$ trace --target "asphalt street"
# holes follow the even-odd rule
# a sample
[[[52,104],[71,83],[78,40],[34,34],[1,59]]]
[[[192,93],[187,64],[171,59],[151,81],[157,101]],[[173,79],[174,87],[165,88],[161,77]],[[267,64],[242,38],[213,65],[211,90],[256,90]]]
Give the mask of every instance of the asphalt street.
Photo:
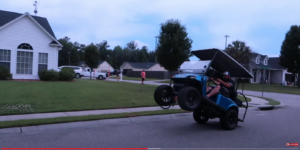
[[[200,125],[194,122],[191,113],[183,114],[165,115],[159,116],[137,117],[96,121],[85,123],[80,122],[79,125],[59,126],[49,126],[38,131],[27,128],[22,128],[23,133],[7,134],[4,133],[0,134],[0,148],[15,147],[30,148],[76,148],[107,147],[120,148],[134,148],[138,147],[153,148],[167,148],[172,149],[195,148],[233,148],[237,149],[244,148],[256,148],[260,149],[273,148],[277,148],[287,149],[294,148],[298,149],[300,147],[287,147],[285,143],[300,143],[300,132],[299,128],[300,124],[299,113],[300,107],[293,107],[287,106],[287,107],[266,111],[258,111],[252,109],[248,112],[244,123],[240,123],[236,129],[231,131],[227,131],[220,128],[218,119],[209,120],[206,125]]]

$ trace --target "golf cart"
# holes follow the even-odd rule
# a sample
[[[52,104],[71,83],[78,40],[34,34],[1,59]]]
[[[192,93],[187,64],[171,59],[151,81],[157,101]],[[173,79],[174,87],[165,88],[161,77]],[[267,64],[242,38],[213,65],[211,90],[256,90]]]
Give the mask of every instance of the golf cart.
[[[154,93],[154,98],[157,104],[163,107],[172,105],[177,101],[182,110],[193,111],[193,116],[195,121],[200,124],[206,123],[209,119],[220,118],[220,125],[225,129],[231,130],[235,129],[239,121],[244,122],[245,117],[248,107],[248,102],[243,93],[237,92],[239,84],[239,80],[237,80],[237,84],[236,88],[232,94],[229,94],[228,90],[221,86],[222,90],[217,94],[209,98],[206,98],[206,88],[209,82],[208,78],[218,78],[222,79],[222,73],[226,71],[230,72],[230,76],[239,79],[244,78],[253,78],[252,74],[250,73],[242,66],[231,57],[221,50],[215,49],[206,49],[202,50],[192,51],[192,54],[200,59],[202,61],[190,62],[184,62],[180,67],[179,74],[172,76],[173,86],[163,85],[157,87]],[[239,107],[245,107],[245,112],[242,119],[238,119]],[[245,106],[238,97],[239,93],[245,100],[246,104]]]

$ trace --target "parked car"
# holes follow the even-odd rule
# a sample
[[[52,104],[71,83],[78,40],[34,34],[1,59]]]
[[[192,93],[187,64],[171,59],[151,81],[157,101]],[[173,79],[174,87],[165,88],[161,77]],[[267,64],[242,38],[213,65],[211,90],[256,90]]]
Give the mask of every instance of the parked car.
[[[62,68],[66,67],[74,69],[75,73],[75,78],[78,79],[82,77],[83,75],[83,69],[81,67],[75,66],[60,66],[59,68],[58,66],[58,70],[59,72]]]
[[[88,77],[92,76],[92,77],[97,79],[102,80],[106,79],[106,73],[96,72],[95,69],[91,70],[90,68],[85,68],[83,71],[83,75],[84,77]]]
[[[113,70],[111,71],[110,72],[110,76],[117,75],[118,71],[120,75],[121,72],[117,70]],[[107,72],[106,75],[107,78],[109,73],[109,72]]]

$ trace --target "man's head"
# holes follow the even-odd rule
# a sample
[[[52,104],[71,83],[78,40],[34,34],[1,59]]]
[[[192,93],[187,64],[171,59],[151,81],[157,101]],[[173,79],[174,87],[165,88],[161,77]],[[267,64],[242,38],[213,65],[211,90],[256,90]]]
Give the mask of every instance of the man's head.
[[[223,79],[225,80],[229,80],[230,78],[230,73],[227,71],[226,70],[223,74]]]

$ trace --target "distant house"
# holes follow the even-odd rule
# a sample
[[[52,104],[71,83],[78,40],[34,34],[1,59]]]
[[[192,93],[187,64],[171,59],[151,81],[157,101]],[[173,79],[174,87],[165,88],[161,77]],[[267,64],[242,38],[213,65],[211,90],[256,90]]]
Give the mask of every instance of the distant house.
[[[13,75],[13,79],[39,79],[38,72],[42,70],[48,70],[53,69],[57,70],[58,64],[58,55],[59,51],[63,46],[58,42],[52,29],[47,19],[43,17],[33,16],[28,13],[21,14],[19,13],[11,12],[0,10],[0,65],[9,68],[12,75]]]
[[[125,62],[120,66],[120,70],[122,71],[126,71],[125,72],[129,70],[134,71],[143,71],[141,70],[150,71],[168,71],[163,67],[161,67],[158,63],[154,62]]]
[[[286,81],[287,82],[293,82],[294,80],[294,76],[284,68],[283,67],[279,65],[279,57],[273,57],[269,58],[267,55],[263,55],[256,53],[252,53],[252,57],[250,63],[246,68],[252,73],[254,77],[250,82],[253,83],[263,83],[280,84]]]
[[[146,78],[158,78],[165,79],[169,78],[169,74],[165,68],[160,66],[158,63],[154,62],[124,62],[120,67],[120,69],[123,73],[129,77],[140,77],[140,75],[141,71],[145,70],[146,72]]]
[[[101,72],[108,72],[114,70],[114,68],[106,61],[99,61],[98,68],[96,68],[96,71]],[[89,68],[85,63],[85,61],[80,61],[78,65],[79,66],[83,68],[83,69],[85,68]]]

